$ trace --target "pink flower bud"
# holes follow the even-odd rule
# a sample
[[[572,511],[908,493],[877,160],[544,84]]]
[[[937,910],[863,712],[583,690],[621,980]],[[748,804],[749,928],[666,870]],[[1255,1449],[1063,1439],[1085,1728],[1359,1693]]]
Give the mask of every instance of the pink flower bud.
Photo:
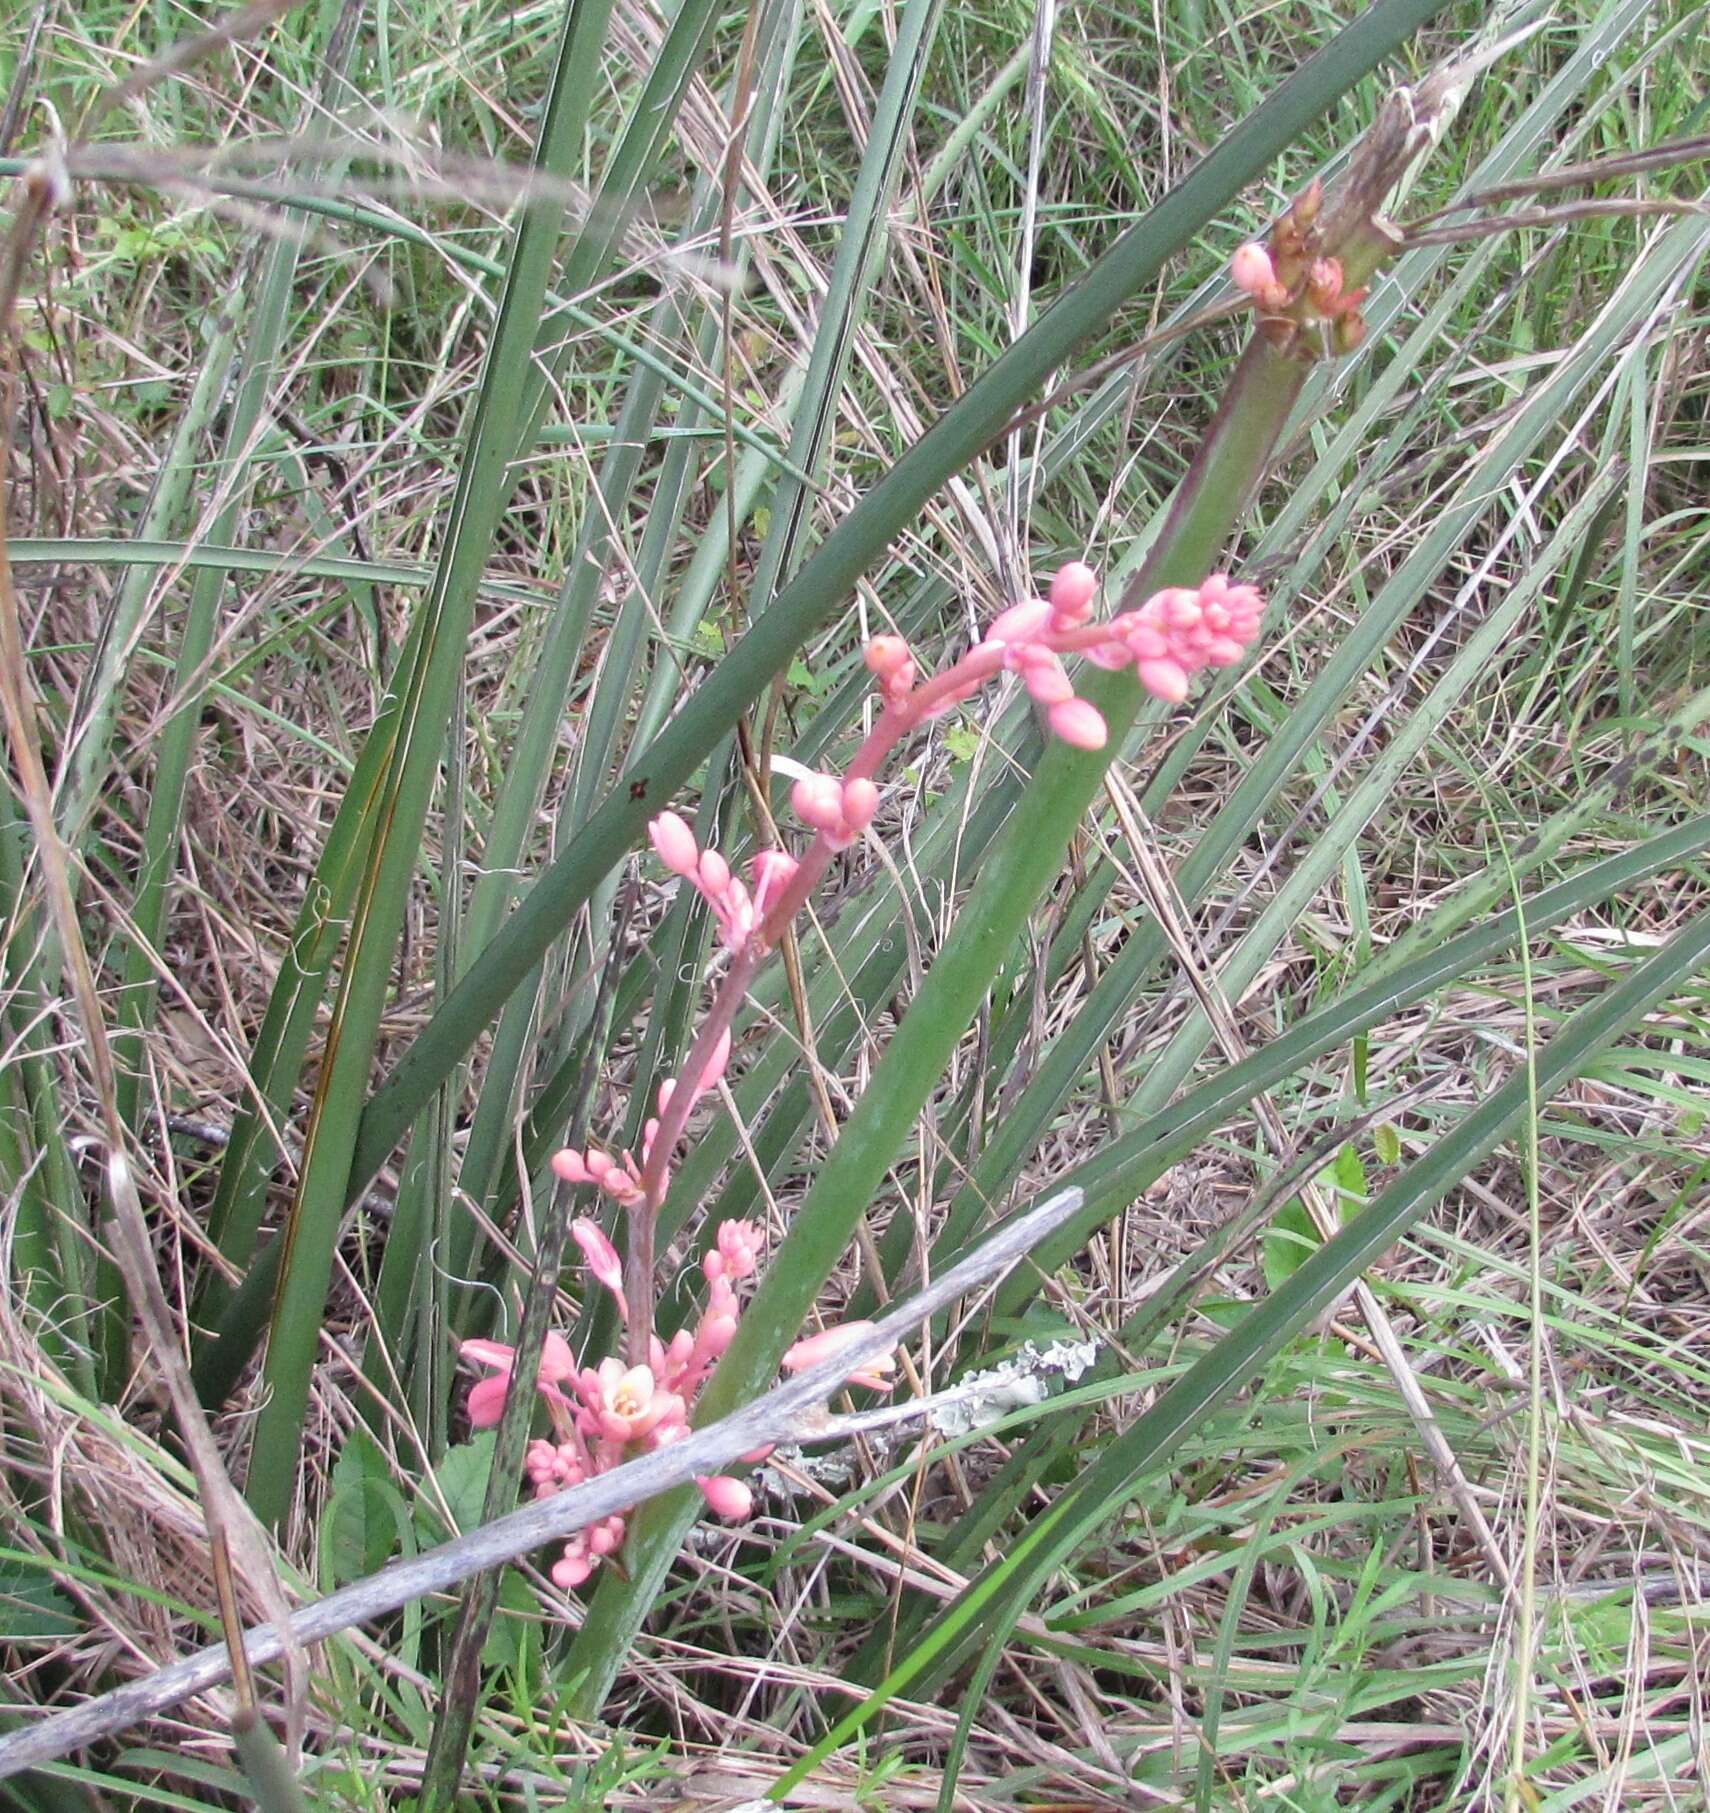
[[[903,638],[892,635],[881,635],[871,638],[864,649],[864,660],[870,671],[881,681],[887,694],[894,697],[905,695],[914,683],[915,666],[910,649]]]
[[[596,1223],[586,1218],[580,1218],[572,1223],[571,1233],[582,1251],[589,1270],[595,1279],[613,1294],[624,1321],[628,1321],[628,1306],[623,1288],[621,1260],[613,1244]]]
[[[696,1097],[716,1087],[725,1074],[731,1051],[731,1030],[727,1027],[720,1034],[696,1085]]]
[[[1154,661],[1166,657],[1169,649],[1168,641],[1160,628],[1142,620],[1136,622],[1128,636],[1128,646],[1134,659],[1138,661]]]
[[[842,823],[842,789],[832,777],[822,774],[804,776],[793,785],[791,796],[793,807],[803,822],[818,831],[834,834],[840,830]]]
[[[566,1591],[573,1590],[583,1585],[593,1572],[593,1562],[580,1552],[573,1552],[572,1546],[567,1546],[563,1556],[549,1571],[553,1584]]]
[[[845,781],[841,793],[841,819],[846,830],[856,832],[862,830],[871,822],[879,803],[879,790],[872,780],[859,777]]]
[[[723,1257],[725,1274],[735,1278],[748,1277],[756,1271],[763,1240],[761,1232],[753,1222],[745,1220],[733,1220],[722,1223],[717,1230],[717,1251]]]
[[[708,850],[701,853],[698,860],[698,877],[700,884],[710,896],[716,898],[723,895],[729,886],[731,876],[728,864],[716,851]]]
[[[730,1476],[697,1476],[695,1482],[705,1497],[709,1507],[716,1516],[733,1521],[743,1521],[751,1515],[753,1504],[752,1492],[745,1483]]]
[[[1185,588],[1171,588],[1158,595],[1155,602],[1162,620],[1170,627],[1176,629],[1186,629],[1198,626],[1202,614],[1199,596],[1195,591]]]
[[[797,1373],[840,1354],[872,1329],[872,1322],[855,1321],[831,1326],[794,1344],[783,1356],[782,1364],[785,1370]],[[888,1375],[894,1368],[894,1357],[890,1352],[861,1363],[858,1369],[848,1374],[848,1381],[879,1390],[888,1390],[890,1386]]]
[[[1098,586],[1096,573],[1083,562],[1069,562],[1059,569],[1052,582],[1049,601],[1054,615],[1063,626],[1077,624],[1089,618]]]
[[[703,1317],[696,1338],[696,1348],[702,1357],[709,1360],[721,1357],[733,1341],[738,1325],[737,1319],[734,1315],[725,1314]]]
[[[550,1162],[553,1172],[564,1182],[573,1185],[587,1184],[595,1181],[594,1176],[585,1163],[582,1154],[573,1149],[565,1149],[554,1154]]]
[[[1079,698],[1070,698],[1049,708],[1047,720],[1052,732],[1071,746],[1088,751],[1103,749],[1107,739],[1107,728],[1101,714],[1088,702]]]
[[[673,812],[667,811],[654,818],[649,825],[649,833],[654,849],[669,870],[682,876],[692,876],[696,870],[699,852],[692,830],[684,820]]]
[[[1074,697],[1073,687],[1060,661],[1051,651],[1035,647],[1027,650],[1022,667],[1022,677],[1029,693],[1036,702],[1047,707],[1059,704]]]
[[[1155,697],[1172,704],[1179,704],[1186,698],[1188,689],[1188,675],[1178,662],[1168,657],[1142,660],[1137,663],[1137,674],[1144,688]]]
[[[795,878],[798,868],[797,862],[781,850],[765,850],[755,856],[750,867],[754,890],[753,904],[756,915],[763,919]]]
[[[837,1355],[873,1328],[871,1321],[855,1321],[830,1326],[793,1344],[783,1356],[782,1365],[785,1370],[793,1372],[805,1370]]]
[[[1275,283],[1275,269],[1269,253],[1262,244],[1251,242],[1239,248],[1232,258],[1230,273],[1236,286],[1251,295],[1258,296],[1266,287]]]
[[[1053,608],[1045,601],[1034,599],[1009,607],[993,621],[986,633],[985,642],[1015,647],[1034,641],[1049,627]]]

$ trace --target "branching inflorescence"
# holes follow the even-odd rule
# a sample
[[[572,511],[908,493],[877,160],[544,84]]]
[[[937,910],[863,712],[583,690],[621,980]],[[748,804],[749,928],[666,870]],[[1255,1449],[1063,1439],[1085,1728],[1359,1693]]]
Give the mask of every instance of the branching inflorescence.
[[[698,1322],[662,1341],[655,1329],[655,1227],[669,1186],[671,1157],[698,1102],[719,1086],[730,1058],[732,1022],[761,966],[823,878],[833,858],[867,832],[882,802],[876,775],[897,743],[1006,672],[1018,675],[1055,737],[1081,750],[1099,750],[1108,738],[1102,714],[1076,693],[1063,659],[1077,655],[1111,670],[1131,666],[1148,693],[1173,704],[1182,701],[1196,672],[1235,665],[1258,635],[1263,605],[1256,589],[1213,574],[1197,588],[1166,588],[1135,609],[1095,621],[1096,575],[1078,561],[1057,572],[1047,597],[1018,604],[998,615],[983,639],[943,673],[923,679],[910,646],[897,635],[874,636],[863,653],[883,701],[879,714],[842,777],[814,772],[794,782],[792,808],[814,836],[800,858],[769,849],[752,858],[747,883],[674,812],[662,812],[649,826],[653,848],[666,868],[700,893],[715,921],[729,964],[679,1077],[662,1083],[637,1156],[567,1148],[554,1156],[552,1169],[566,1185],[597,1187],[624,1211],[624,1256],[595,1221],[580,1217],[571,1229],[592,1277],[612,1295],[625,1328],[625,1354],[580,1368],[562,1335],[548,1334],[535,1384],[552,1430],[527,1449],[527,1476],[539,1497],[563,1489],[685,1435],[698,1392],[735,1333],[742,1306],[739,1288],[758,1271],[764,1238],[752,1222],[724,1221],[700,1263],[707,1294]],[[493,1341],[468,1341],[461,1353],[490,1372],[471,1389],[468,1413],[477,1428],[497,1424],[513,1377],[513,1350]],[[575,1535],[550,1573],[561,1588],[575,1589],[624,1542],[625,1518],[615,1514]],[[868,1325],[831,1326],[793,1345],[782,1362],[791,1372],[827,1360]],[[719,1474],[696,1481],[715,1515],[740,1520],[753,1509],[747,1484]],[[888,1357],[851,1375],[851,1383],[887,1389],[892,1363]]]

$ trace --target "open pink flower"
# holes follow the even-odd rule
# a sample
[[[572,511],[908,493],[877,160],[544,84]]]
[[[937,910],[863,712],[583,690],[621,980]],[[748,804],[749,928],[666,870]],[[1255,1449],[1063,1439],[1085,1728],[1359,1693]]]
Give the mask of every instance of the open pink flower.
[[[650,1438],[655,1446],[670,1438],[668,1431],[687,1431],[687,1408],[681,1396],[658,1387],[650,1365],[627,1367],[618,1359],[608,1358],[596,1369],[584,1370],[577,1380],[577,1390],[585,1409],[579,1423],[591,1423],[591,1432],[623,1445]]]
[[[512,1380],[516,1352],[511,1346],[478,1338],[460,1344],[460,1357],[495,1370],[495,1375],[478,1381],[469,1392],[468,1409],[472,1425],[477,1428],[491,1427],[499,1422]],[[547,1332],[536,1387],[553,1402],[567,1406],[569,1401],[555,1388],[575,1374],[575,1361],[566,1342],[555,1332]]]

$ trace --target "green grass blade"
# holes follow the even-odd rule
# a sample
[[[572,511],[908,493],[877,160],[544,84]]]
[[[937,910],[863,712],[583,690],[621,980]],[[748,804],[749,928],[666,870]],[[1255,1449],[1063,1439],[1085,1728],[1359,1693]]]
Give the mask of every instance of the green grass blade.
[[[534,202],[522,218],[462,462],[440,564],[408,653],[399,701],[371,734],[374,795],[349,795],[339,817],[364,829],[342,978],[295,1194],[284,1230],[265,1375],[270,1396],[258,1423],[248,1496],[264,1522],[280,1521],[295,1490],[302,1421],[349,1167],[349,1142],[367,1077],[392,957],[481,571],[509,490],[507,471],[516,446],[517,418],[564,211],[563,199]],[[573,0],[569,3],[536,148],[535,166],[551,177],[565,177],[578,163],[611,0]]]

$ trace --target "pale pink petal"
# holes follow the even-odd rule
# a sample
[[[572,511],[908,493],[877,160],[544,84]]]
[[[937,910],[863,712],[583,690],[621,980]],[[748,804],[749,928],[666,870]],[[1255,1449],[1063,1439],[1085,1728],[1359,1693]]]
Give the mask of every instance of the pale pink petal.
[[[514,1361],[514,1348],[494,1341],[483,1339],[469,1339],[460,1344],[459,1352],[461,1357],[472,1362],[509,1371]]]
[[[508,1373],[487,1378],[476,1383],[471,1389],[468,1400],[468,1413],[472,1426],[478,1429],[496,1425],[501,1417],[510,1387],[510,1378]]]
[[[574,1376],[576,1369],[575,1360],[567,1343],[562,1336],[553,1331],[548,1331],[544,1339],[538,1378],[547,1384],[556,1384]]]

